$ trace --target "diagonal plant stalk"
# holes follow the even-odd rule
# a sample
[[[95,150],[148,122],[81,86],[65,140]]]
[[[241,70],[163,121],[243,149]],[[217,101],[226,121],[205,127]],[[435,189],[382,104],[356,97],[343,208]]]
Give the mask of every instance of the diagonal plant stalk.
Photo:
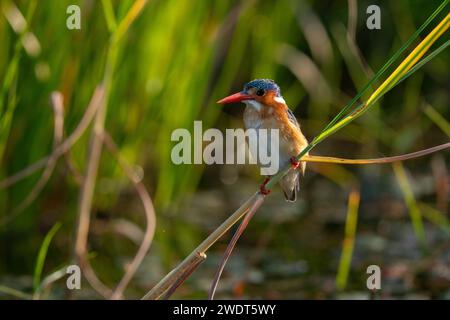
[[[383,74],[400,56],[412,43],[429,24],[442,10],[449,2],[450,0],[444,0],[441,4],[426,20],[403,45],[382,67],[375,75],[363,88],[333,119],[325,128],[324,131],[328,129],[334,125],[348,113],[356,102],[376,81],[380,79]],[[416,65],[420,68],[419,64]],[[436,52],[437,55],[440,52]]]
[[[343,119],[338,120],[343,113],[339,113],[337,117],[297,156],[298,160],[302,161],[306,154],[318,144],[337,131],[366,112],[385,94],[396,85],[407,77],[412,74],[412,70],[416,71],[419,68],[413,69],[416,64],[432,45],[450,26],[450,12],[444,18],[415,48],[369,98],[366,102],[353,109],[353,111]],[[242,218],[249,209],[262,196],[258,191],[240,207],[206,239],[187,257],[174,269],[167,275],[146,294],[142,299],[160,299],[163,294],[181,277],[183,270],[195,260],[196,253],[204,253],[229,229]],[[267,189],[273,187],[288,171],[293,169],[289,165],[272,177],[266,185]],[[422,27],[418,30],[422,31],[429,22],[447,5],[449,1],[445,0],[434,13],[430,16]],[[418,34],[417,32],[408,40],[407,44],[411,43]],[[361,92],[355,97],[354,102],[363,94]],[[374,79],[362,90],[365,91],[374,80]],[[376,74],[375,78],[381,76],[381,72]],[[382,68],[383,72],[387,69],[386,65]],[[350,110],[349,104],[344,109]],[[405,45],[401,50],[406,49]],[[388,64],[394,62],[390,60]],[[449,148],[446,143],[445,148]]]
[[[186,269],[171,287],[167,290],[162,299],[165,300],[169,299],[170,297],[175,291],[195,270],[201,263],[205,261],[207,257],[205,253],[199,253],[197,252],[196,256],[195,254],[195,259],[193,259],[191,264],[187,265]]]
[[[221,275],[224,269],[225,265],[229,258],[238,240],[245,230],[249,223],[251,219],[262,204],[265,198],[261,196],[257,199],[256,199],[243,219],[243,220],[236,231],[228,245],[217,270],[208,295],[208,300],[213,300]]]
[[[198,254],[205,254],[208,249],[216,242],[238,221],[246,214],[255,200],[262,196],[259,192],[257,192],[245,202],[213,232],[174,269],[169,273],[155,286],[141,299],[147,300],[160,299],[167,290],[182,276],[189,265],[193,265],[198,258]]]

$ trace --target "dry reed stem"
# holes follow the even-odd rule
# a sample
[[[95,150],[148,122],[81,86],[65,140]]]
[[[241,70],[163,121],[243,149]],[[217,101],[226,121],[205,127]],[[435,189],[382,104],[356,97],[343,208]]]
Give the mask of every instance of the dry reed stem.
[[[87,254],[87,246],[90,222],[90,214],[100,158],[102,150],[104,128],[104,124],[106,113],[106,106],[105,97],[100,101],[98,109],[95,115],[90,142],[90,149],[88,154],[86,174],[80,190],[79,207],[79,213],[75,244],[75,253],[77,260],[84,272],[85,277],[94,290],[106,298],[112,294],[112,290],[105,285],[99,280],[90,264]]]
[[[202,262],[206,260],[207,257],[205,253],[203,253],[197,252],[193,259],[189,262],[191,263],[186,266],[186,268],[184,271],[180,273],[180,277],[177,280],[166,292],[162,298],[162,300],[166,300],[170,298],[171,296],[179,286],[183,284],[186,279],[195,271]]]
[[[175,268],[170,272],[153,287],[142,299],[147,300],[160,299],[169,288],[183,275],[188,266],[193,264],[196,259],[198,254],[206,253],[209,248],[219,239],[238,221],[246,214],[255,201],[256,201],[260,198],[266,197],[257,192],[243,204],[216,229]]]
[[[350,164],[378,164],[391,163],[416,158],[439,151],[445,149],[450,148],[450,142],[443,144],[426,149],[402,155],[396,156],[379,158],[371,159],[351,159],[321,156],[306,155],[301,158],[301,161],[307,162],[324,163]]]
[[[233,236],[226,249],[224,253],[220,263],[213,280],[208,296],[208,300],[213,300],[221,275],[228,260],[238,240],[248,225],[251,219],[262,204],[264,200],[264,197],[259,197],[252,205],[248,212],[243,219],[237,230]]]
[[[111,299],[121,299],[123,292],[141,264],[151,245],[154,236],[156,224],[156,217],[154,207],[150,196],[141,180],[130,166],[120,154],[116,144],[108,133],[104,131],[103,140],[107,148],[117,161],[129,179],[132,183],[142,202],[144,209],[147,222],[145,233],[139,248],[132,262],[127,268],[125,274],[118,284],[111,297]]]
[[[160,299],[171,286],[178,281],[178,278],[182,276],[187,266],[192,264],[193,261],[197,252],[201,252],[205,253],[219,238],[247,213],[249,209],[259,198],[264,196],[257,192],[241,206],[206,239],[188,256],[174,269],[156,284],[142,299]],[[401,160],[410,159],[422,156],[445,149],[450,147],[450,142],[439,146],[404,155],[384,158],[372,159],[349,159],[329,157],[311,156],[303,156],[301,161],[311,162],[328,163],[355,164],[370,164],[396,162]]]
[[[91,266],[87,257],[87,248],[92,205],[99,164],[102,151],[105,128],[105,121],[108,103],[107,99],[112,86],[113,74],[117,59],[119,42],[127,31],[133,22],[142,11],[148,0],[136,0],[128,11],[111,36],[103,78],[106,94],[96,113],[92,130],[87,163],[88,163],[81,189],[79,203],[79,216],[75,246],[75,253],[78,260],[86,269],[84,275],[93,288],[105,297],[110,297],[113,293],[110,289],[99,280]],[[129,281],[130,273],[126,272],[123,282],[119,285],[119,290],[124,290],[123,283]]]

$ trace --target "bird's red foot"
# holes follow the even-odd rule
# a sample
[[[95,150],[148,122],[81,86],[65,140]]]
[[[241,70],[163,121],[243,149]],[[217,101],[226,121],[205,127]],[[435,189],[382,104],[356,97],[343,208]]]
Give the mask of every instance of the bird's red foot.
[[[291,157],[290,160],[292,167],[294,170],[298,169],[298,168],[300,165],[300,161],[298,161],[295,157]]]
[[[267,195],[272,191],[265,188],[265,187],[268,182],[269,182],[270,178],[266,178],[262,184],[260,185],[259,190],[260,188],[260,193],[263,195]]]

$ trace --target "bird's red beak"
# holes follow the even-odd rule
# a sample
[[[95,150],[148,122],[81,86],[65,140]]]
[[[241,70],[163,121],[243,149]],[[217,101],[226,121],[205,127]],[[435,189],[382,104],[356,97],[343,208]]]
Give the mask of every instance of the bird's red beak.
[[[225,104],[241,102],[245,100],[253,99],[253,97],[242,92],[238,92],[238,93],[233,94],[222,99],[216,102],[220,104]]]

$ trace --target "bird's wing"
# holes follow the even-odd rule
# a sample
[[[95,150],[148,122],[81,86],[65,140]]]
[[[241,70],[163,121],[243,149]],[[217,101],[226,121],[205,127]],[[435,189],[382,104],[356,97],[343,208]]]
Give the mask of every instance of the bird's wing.
[[[292,111],[288,108],[286,108],[287,115],[289,120],[296,128],[300,129],[300,126],[295,116]]]
[[[287,107],[286,111],[288,118],[289,121],[298,129],[301,136],[304,140],[305,146],[305,148],[308,143],[306,139],[301,132],[300,126],[295,116],[292,111],[288,108]],[[305,174],[306,164],[306,162],[302,162],[301,164],[301,168],[303,175]],[[298,187],[299,189],[299,184]]]

